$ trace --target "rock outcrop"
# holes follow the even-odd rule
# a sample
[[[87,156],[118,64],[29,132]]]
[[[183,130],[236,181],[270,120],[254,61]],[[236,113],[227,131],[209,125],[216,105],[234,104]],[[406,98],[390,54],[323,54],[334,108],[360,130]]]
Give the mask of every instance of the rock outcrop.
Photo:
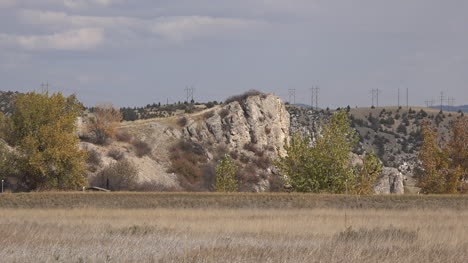
[[[378,177],[376,185],[374,187],[374,191],[378,194],[404,194],[404,182],[405,178],[401,172],[397,168],[384,167],[380,176]]]
[[[251,144],[261,150],[268,148],[271,155],[276,155],[277,152],[284,153],[284,146],[289,137],[290,116],[280,98],[272,95],[258,95],[247,97],[245,100],[232,102],[224,106],[205,111],[199,114],[193,116],[189,116],[188,124],[183,131],[185,138],[201,144],[216,144],[226,145],[230,151],[234,151],[239,153],[246,152],[245,146]]]

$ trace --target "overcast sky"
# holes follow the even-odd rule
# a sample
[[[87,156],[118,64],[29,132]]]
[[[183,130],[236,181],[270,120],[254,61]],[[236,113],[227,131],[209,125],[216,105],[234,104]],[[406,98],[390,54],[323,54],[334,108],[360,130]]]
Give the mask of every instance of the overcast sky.
[[[289,89],[296,88],[296,103],[310,103],[310,89],[314,84],[320,87],[319,106],[370,106],[371,100],[370,89],[381,88],[380,105],[397,105],[397,88],[401,90],[401,101],[405,101],[406,88],[410,89],[410,104],[423,106],[425,100],[438,99],[441,91],[456,99],[455,104],[468,104],[468,1],[462,0],[201,0],[0,0],[0,89],[24,91],[40,90],[40,83],[49,81],[51,90],[77,94],[86,105],[101,103],[113,103],[118,106],[146,105],[147,103],[185,100],[185,86],[194,86],[196,101],[223,100],[227,97],[253,88],[278,95],[287,101]]]

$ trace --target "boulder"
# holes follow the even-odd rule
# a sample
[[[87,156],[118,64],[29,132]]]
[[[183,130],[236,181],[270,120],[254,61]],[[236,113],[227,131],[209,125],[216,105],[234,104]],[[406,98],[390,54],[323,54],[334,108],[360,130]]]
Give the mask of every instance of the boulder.
[[[398,169],[389,167],[384,167],[380,175],[377,180],[377,182],[374,187],[374,191],[378,194],[404,194],[404,177],[402,173]]]

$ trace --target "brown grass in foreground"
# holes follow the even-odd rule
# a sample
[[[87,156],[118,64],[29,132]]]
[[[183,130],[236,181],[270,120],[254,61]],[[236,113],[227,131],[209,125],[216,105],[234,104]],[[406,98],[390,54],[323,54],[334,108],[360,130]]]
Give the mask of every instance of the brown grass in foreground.
[[[34,193],[0,194],[0,208],[41,208],[45,209],[52,208],[109,208],[130,209],[171,208],[187,208],[226,209],[230,208],[273,209],[287,209],[330,208],[342,209],[346,208],[361,209],[397,209],[401,210],[412,209],[436,209],[443,208],[463,211],[468,209],[468,195],[370,195],[366,196],[344,195],[316,194],[286,193],[209,193],[205,192],[195,193],[188,193],[172,192],[168,193],[154,192],[119,192],[105,193],[63,192],[38,192]]]
[[[333,209],[165,209],[100,209],[92,208],[70,209],[4,209],[0,210],[0,257],[3,262],[468,262],[468,211],[447,210],[439,209],[435,210]]]

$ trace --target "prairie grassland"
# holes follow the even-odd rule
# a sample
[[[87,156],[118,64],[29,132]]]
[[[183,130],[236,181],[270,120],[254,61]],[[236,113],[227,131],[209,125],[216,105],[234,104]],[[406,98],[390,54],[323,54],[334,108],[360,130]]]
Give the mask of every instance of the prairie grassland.
[[[100,208],[46,209],[0,208],[0,257],[2,262],[468,262],[468,209],[348,209],[336,208],[300,209],[204,208],[104,209]]]
[[[436,209],[443,208],[459,210],[468,210],[468,195],[376,195],[362,196],[318,194],[284,193],[191,193],[172,192],[166,193],[156,192],[114,192],[110,193],[60,192],[39,192],[33,193],[0,194],[0,208],[108,208],[131,209],[166,208],[205,208],[209,209],[218,208],[256,208],[295,209],[318,208],[326,208],[385,209]]]

